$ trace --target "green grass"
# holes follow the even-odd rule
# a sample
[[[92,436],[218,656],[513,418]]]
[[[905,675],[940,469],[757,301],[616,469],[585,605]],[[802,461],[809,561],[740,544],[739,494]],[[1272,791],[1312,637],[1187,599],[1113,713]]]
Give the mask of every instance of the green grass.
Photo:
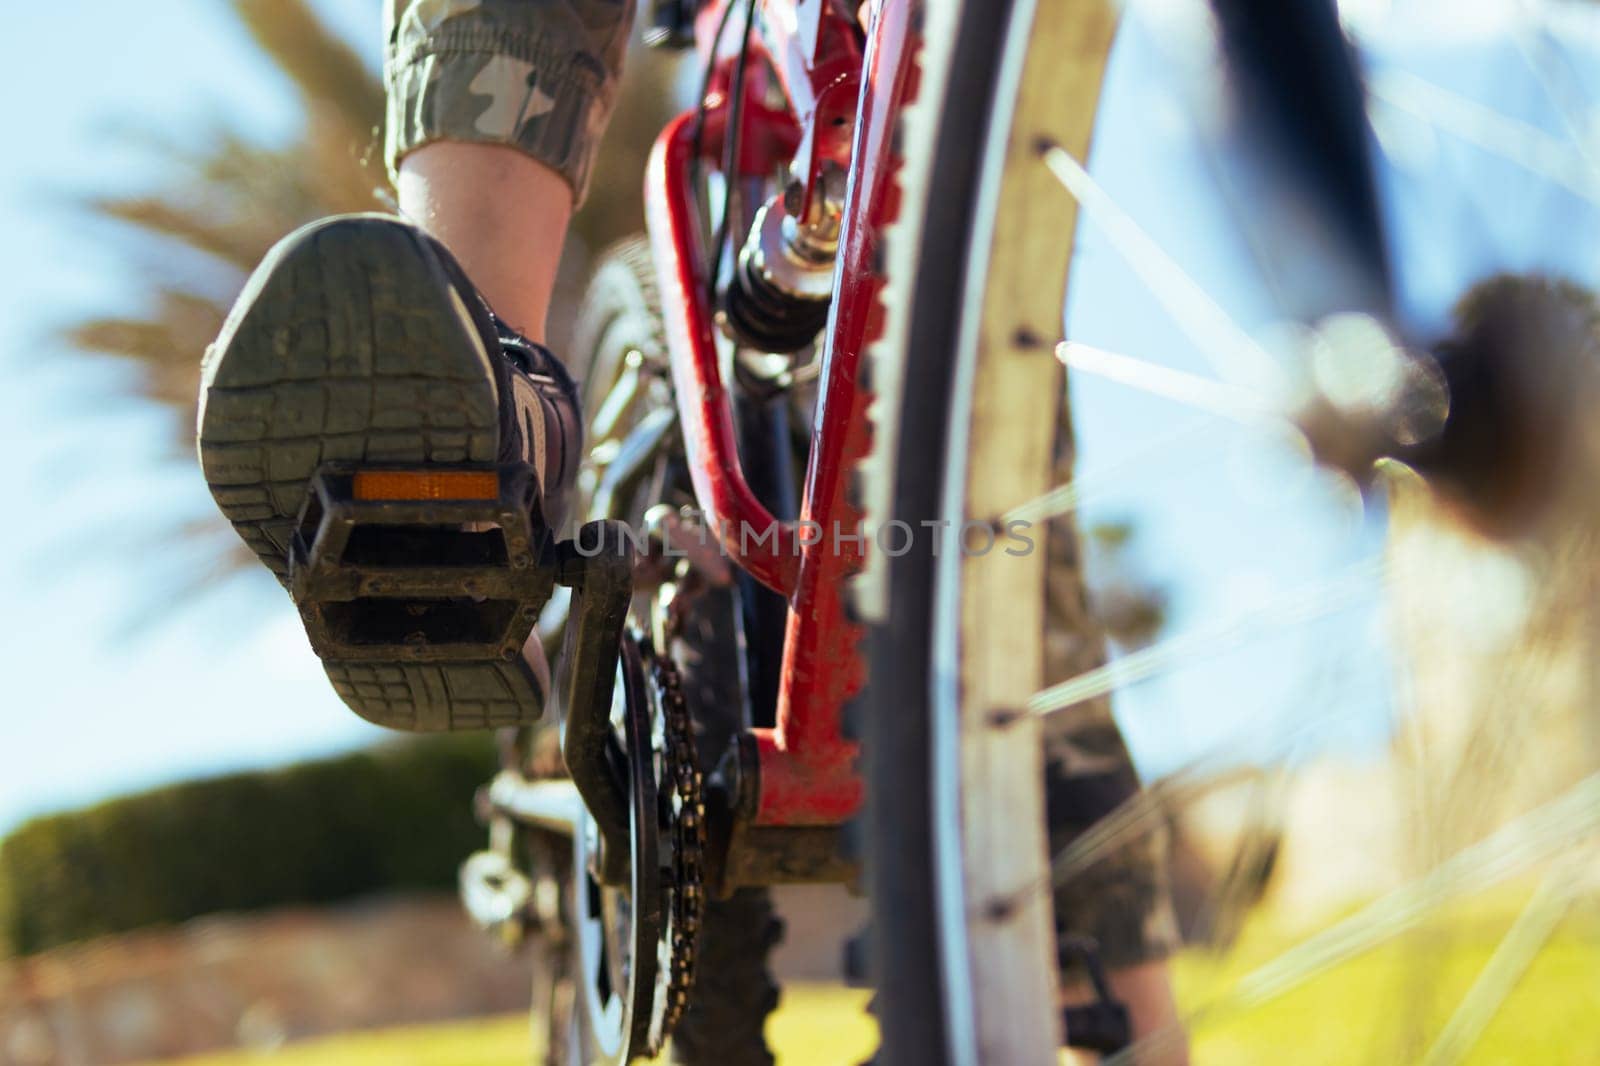
[[[527,1063],[529,1052],[529,1027],[527,1018],[520,1015],[425,1026],[416,1026],[347,1034],[293,1043],[273,1052],[238,1051],[171,1060],[189,1066],[261,1066],[262,1062],[292,1066],[487,1066]]]
[[[528,1062],[532,1045],[528,1017],[516,1016],[342,1035],[296,1043],[271,1054],[236,1052],[181,1059],[183,1066],[362,1066],[520,1066]],[[791,983],[784,988],[782,1006],[769,1022],[768,1035],[785,1063],[813,1063],[840,1066],[864,1061],[875,1045],[875,1028],[865,1012],[868,993],[830,985]]]
[[[1527,893],[1509,891],[1450,910],[1422,928],[1320,975],[1249,1013],[1211,1015],[1194,1028],[1194,1062],[1227,1066],[1343,1066],[1354,1063],[1394,1064],[1415,1061],[1486,962]],[[1591,902],[1575,908],[1495,1017],[1467,1061],[1472,1064],[1600,1064],[1600,908]],[[189,1066],[349,1066],[519,1066],[529,1060],[530,1038],[526,1017],[514,1017],[338,1036],[291,1045],[272,1055],[233,1053],[182,1060]],[[783,1004],[770,1023],[769,1036],[784,1066],[839,1066],[864,1060],[876,1036],[865,1011],[866,993],[827,985],[795,984],[785,988]],[[1177,960],[1176,980],[1186,1008],[1212,1001],[1238,977],[1287,948],[1296,938],[1258,922],[1224,962],[1193,952]]]
[[[1245,1012],[1222,1009],[1195,1024],[1195,1062],[1247,1066],[1292,1062],[1297,1066],[1336,1066],[1417,1062],[1478,976],[1532,888],[1520,885],[1456,906],[1378,948],[1326,970],[1268,1002]],[[1474,1065],[1600,1063],[1600,913],[1593,902],[1574,907],[1497,1012],[1465,1061]],[[1177,961],[1176,976],[1180,1000],[1188,1010],[1219,999],[1238,977],[1268,961],[1300,939],[1258,921],[1224,961],[1191,951]]]

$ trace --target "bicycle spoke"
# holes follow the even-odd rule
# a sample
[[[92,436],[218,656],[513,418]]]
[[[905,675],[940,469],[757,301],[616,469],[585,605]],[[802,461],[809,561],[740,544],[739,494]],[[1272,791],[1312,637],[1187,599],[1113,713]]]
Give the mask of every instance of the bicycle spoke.
[[[1312,739],[1331,723],[1335,712],[1349,707],[1325,692],[1322,698],[1303,701],[1306,711],[1293,727],[1270,739],[1265,758],[1261,756],[1258,715],[1241,724],[1228,739],[1182,768],[1150,784],[1094,824],[1052,858],[1051,883],[1058,888],[1126,844],[1163,823],[1167,812],[1182,808],[1212,792],[1270,772],[1267,767],[1293,765]],[[1241,740],[1256,739],[1257,762],[1244,766],[1237,765]]]
[[[1387,565],[1376,557],[1356,565],[1333,578],[1317,582],[1217,623],[1130,653],[1035,694],[1026,705],[1027,712],[1040,716],[1058,713],[1129,684],[1148,679],[1186,661],[1228,649],[1249,635],[1269,629],[1306,623],[1352,605],[1382,578]]]
[[[1581,156],[1562,140],[1531,124],[1510,117],[1411,74],[1391,71],[1368,77],[1370,94],[1377,100],[1421,120],[1439,130],[1545,178],[1594,203],[1600,203],[1594,173]]]
[[[1303,942],[1236,981],[1232,989],[1191,1012],[1186,1020],[1189,1027],[1229,1014],[1258,1007],[1330,969],[1373,948],[1422,920],[1436,907],[1470,893],[1486,889],[1559,852],[1600,829],[1600,772],[1581,781],[1561,796],[1524,815],[1477,844],[1463,850],[1414,883],[1395,890],[1355,914]],[[1183,1039],[1183,1026],[1153,1033],[1105,1061],[1127,1066]]]
[[[1163,822],[1168,811],[1184,808],[1207,795],[1243,781],[1255,778],[1264,771],[1255,767],[1238,767],[1225,771],[1210,770],[1212,759],[1198,761],[1147,786],[1079,836],[1053,859],[1050,878],[1053,886],[1063,885],[1129,841],[1144,835]]]
[[[1009,522],[1039,523],[1070,513],[1097,499],[1103,490],[1126,486],[1126,475],[1141,465],[1161,456],[1193,460],[1202,453],[1197,448],[1178,452],[1174,447],[1186,440],[1197,437],[1214,427],[1209,419],[1202,419],[1183,424],[1100,469],[1092,476],[1076,478],[1006,512],[995,523],[1002,526]]]
[[[1073,196],[1224,381],[1256,384],[1276,381],[1279,373],[1272,357],[1115,201],[1072,154],[1053,144],[1042,152],[1043,161],[1067,192]]]
[[[1211,415],[1227,418],[1241,426],[1299,432],[1290,419],[1283,418],[1274,406],[1254,392],[1164,367],[1132,356],[1076,342],[1062,341],[1056,345],[1056,356],[1067,368],[1100,376],[1155,395],[1172,398]],[[1127,471],[1156,457],[1166,456],[1174,474],[1199,461],[1199,451],[1177,447],[1185,441],[1215,429],[1210,419],[1198,419],[1164,433],[1088,477],[1075,478],[1005,512],[994,521],[1001,526],[1011,521],[1038,523],[1073,512],[1097,498],[1103,487],[1123,486]]]
[[[1559,797],[1522,816],[1480,842],[1458,852],[1420,880],[1396,890],[1240,979],[1229,999],[1241,1006],[1254,1006],[1275,998],[1323,971],[1369,949],[1415,923],[1443,903],[1492,886],[1538,862],[1546,860],[1600,828],[1600,775],[1599,771],[1588,776]]]
[[[1461,1061],[1477,1042],[1503,1003],[1534,961],[1576,899],[1583,862],[1575,859],[1556,865],[1543,880],[1491,956],[1422,1061],[1422,1066],[1443,1066]]]
[[[1529,69],[1559,114],[1562,124],[1575,148],[1584,158],[1590,170],[1595,169],[1595,154],[1591,146],[1592,137],[1587,114],[1590,108],[1589,102],[1577,79],[1568,55],[1557,47],[1547,28],[1541,23],[1532,35],[1520,24],[1514,35],[1515,45]]]
[[[1056,357],[1069,369],[1087,373],[1241,423],[1256,424],[1274,419],[1275,407],[1250,389],[1218,382],[1122,353],[1073,341],[1061,341],[1055,348]]]
[[[1365,951],[1420,920],[1435,907],[1469,893],[1490,887],[1600,830],[1600,772],[1586,778],[1562,796],[1521,817],[1479,843],[1461,851],[1414,884],[1403,887],[1240,979],[1233,998],[1242,1005],[1253,1006],[1275,998],[1319,973]]]

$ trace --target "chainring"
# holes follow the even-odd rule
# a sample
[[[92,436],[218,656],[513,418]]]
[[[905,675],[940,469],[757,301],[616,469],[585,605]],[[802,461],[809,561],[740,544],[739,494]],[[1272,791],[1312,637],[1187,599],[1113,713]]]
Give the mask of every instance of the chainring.
[[[650,655],[647,644],[625,635],[612,704],[613,756],[626,770],[630,824],[629,876],[625,885],[605,885],[595,876],[597,836],[591,821],[574,837],[570,908],[577,955],[577,1013],[581,1016],[585,1062],[621,1063],[659,1053],[687,1007],[694,976],[694,957],[704,900],[703,880],[705,835],[702,775],[697,765],[689,715],[677,668],[668,658]]]
[[[695,955],[705,897],[704,879],[705,811],[702,774],[698,766],[690,715],[676,664],[668,655],[651,656],[658,706],[655,738],[663,769],[662,779],[669,787],[661,791],[664,834],[671,844],[671,859],[666,875],[670,901],[662,939],[658,942],[659,962],[668,979],[652,1027],[653,1053],[671,1034],[687,1007],[695,976]]]
[[[586,815],[573,839],[571,914],[576,954],[576,1011],[584,1063],[622,1064],[647,1053],[657,984],[657,944],[664,932],[657,783],[653,759],[636,755],[650,752],[652,729],[648,680],[637,643],[624,637],[612,699],[609,755],[626,783],[630,849],[627,880],[621,885],[605,884],[598,876],[598,831]]]

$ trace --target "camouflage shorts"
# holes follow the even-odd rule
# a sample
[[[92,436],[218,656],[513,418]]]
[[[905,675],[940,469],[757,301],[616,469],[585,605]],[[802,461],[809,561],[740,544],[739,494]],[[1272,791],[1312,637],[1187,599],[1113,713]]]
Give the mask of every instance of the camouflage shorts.
[[[487,142],[514,146],[557,171],[570,183],[579,202],[585,194],[598,145],[613,108],[635,7],[634,0],[386,0],[385,25],[387,42],[384,69],[388,100],[386,156],[391,170],[407,152],[435,140]]]

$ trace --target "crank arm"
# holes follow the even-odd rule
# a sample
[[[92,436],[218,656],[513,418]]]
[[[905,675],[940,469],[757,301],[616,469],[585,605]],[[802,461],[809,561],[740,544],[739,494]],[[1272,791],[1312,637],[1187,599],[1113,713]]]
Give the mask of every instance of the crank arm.
[[[505,817],[517,824],[571,837],[577,832],[584,814],[585,802],[572,780],[561,779],[529,780],[512,771],[504,771],[497,775],[488,788],[488,800],[491,813]]]
[[[571,780],[597,827],[600,839],[600,881],[619,884],[626,876],[630,844],[629,806],[611,725],[612,698],[624,625],[631,599],[635,552],[631,538],[621,521],[595,521],[581,526],[575,539],[554,544],[558,583],[573,589],[564,641],[553,688],[559,702],[563,755]]]

